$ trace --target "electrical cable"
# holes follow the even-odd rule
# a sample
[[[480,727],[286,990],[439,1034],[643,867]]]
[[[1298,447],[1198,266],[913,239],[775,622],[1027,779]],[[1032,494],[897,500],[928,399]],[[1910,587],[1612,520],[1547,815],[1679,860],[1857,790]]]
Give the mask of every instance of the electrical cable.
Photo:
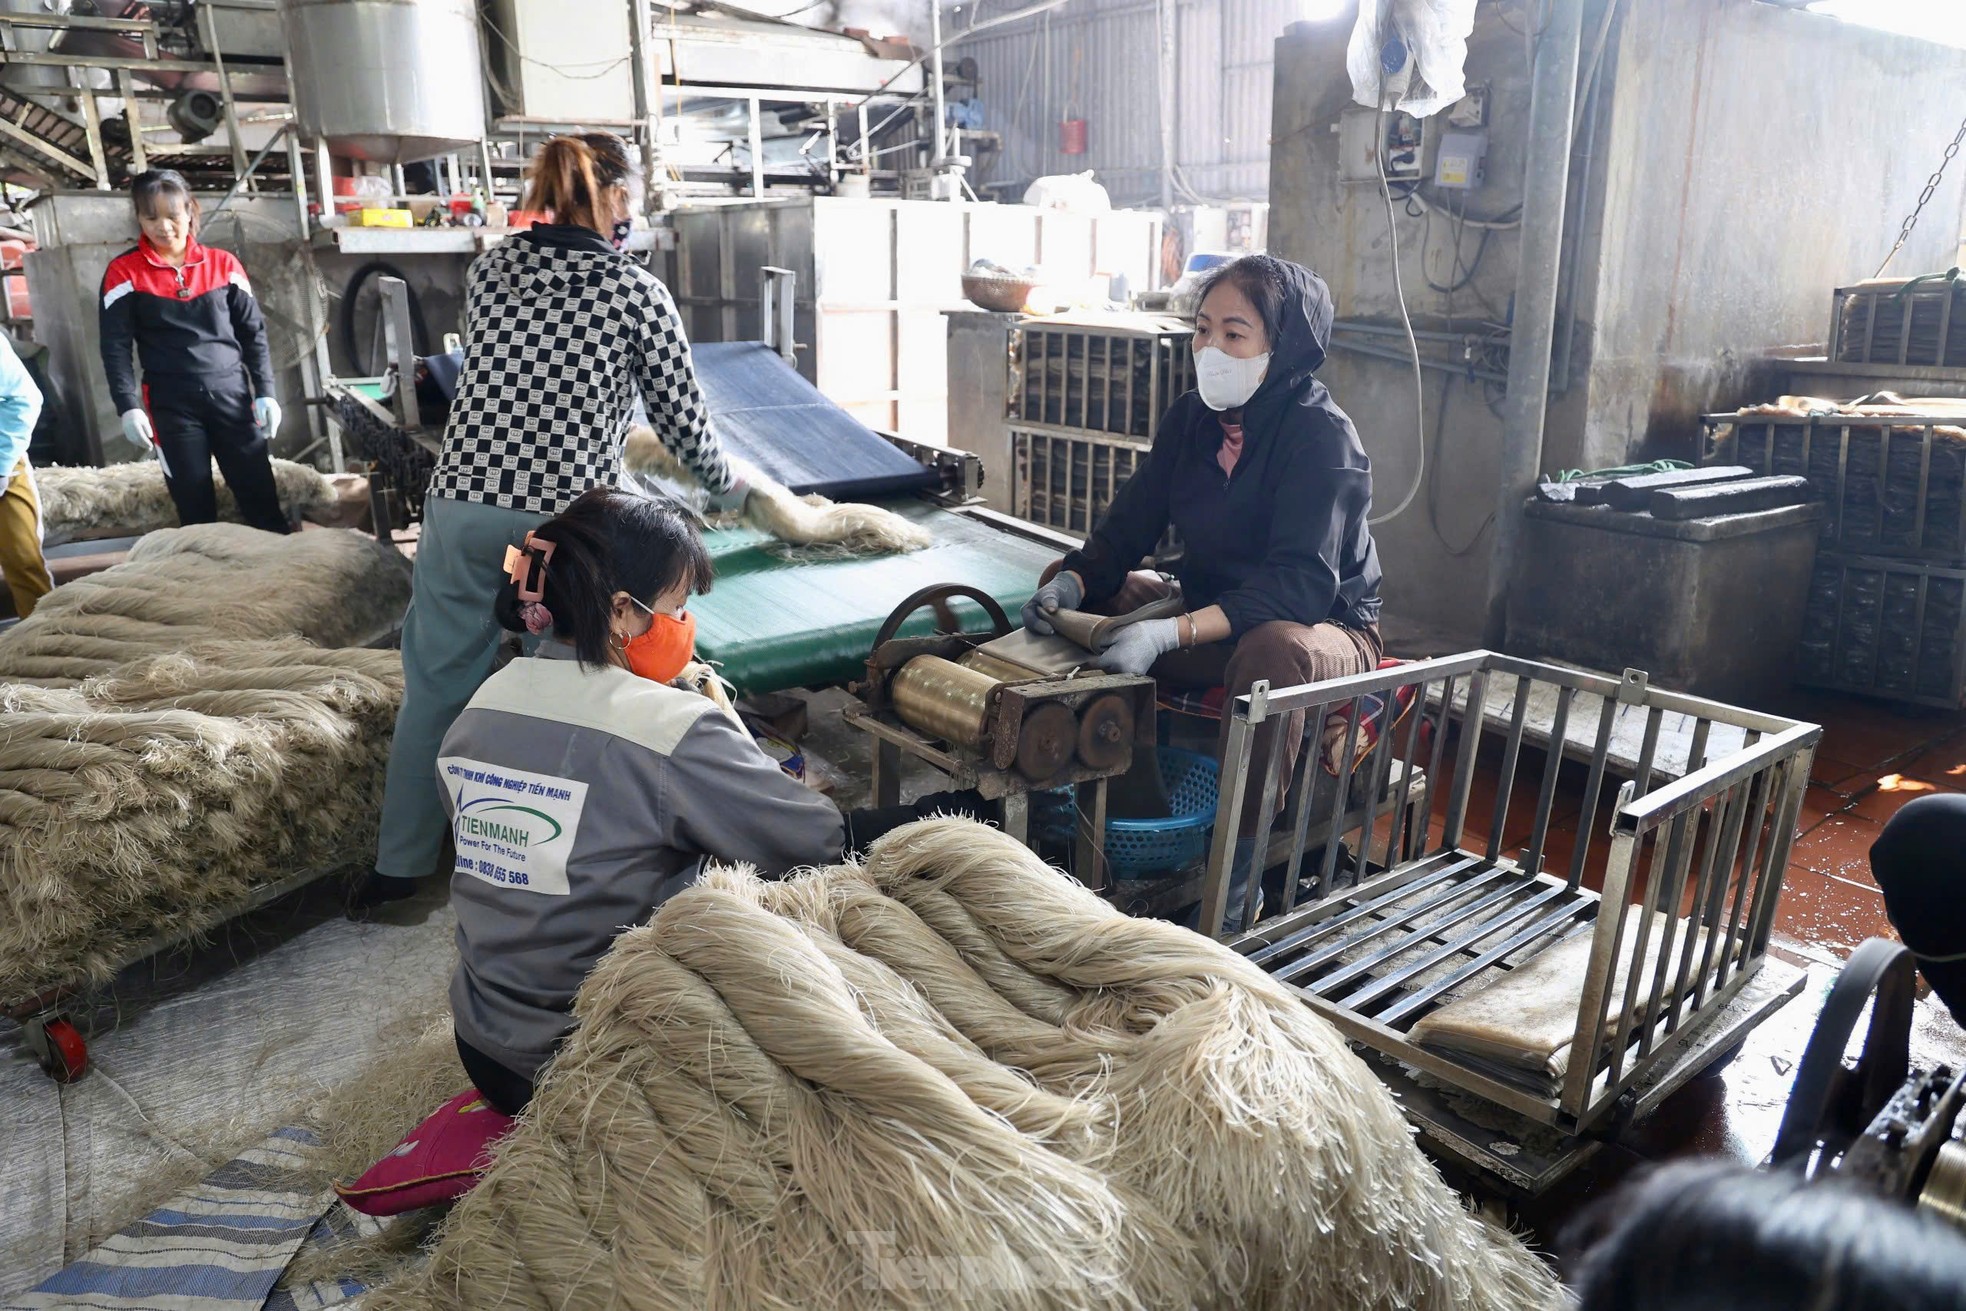
[[[1471,228],[1501,231],[1517,230],[1522,226],[1522,208],[1519,204],[1513,209],[1514,218],[1500,217],[1482,218],[1455,211],[1451,206],[1430,201],[1417,185],[1409,194],[1413,203],[1418,204],[1423,211],[1432,212],[1437,208]]]
[[[1465,545],[1457,548],[1448,540],[1440,526],[1438,514],[1438,489],[1441,479],[1437,471],[1434,481],[1427,488],[1426,504],[1430,529],[1451,558],[1463,558],[1472,553],[1495,520],[1495,514],[1492,510]],[[1440,448],[1443,439],[1449,390],[1459,375],[1450,373],[1445,376],[1437,409],[1433,439],[1433,455],[1436,471],[1442,467],[1443,459]]]
[[[1434,281],[1426,263],[1426,253],[1429,248],[1432,212],[1425,210],[1422,240],[1422,273],[1429,289],[1439,294],[1450,295],[1468,287],[1474,278],[1493,234],[1493,229],[1483,230],[1473,259],[1464,264],[1462,258],[1464,230],[1461,224],[1455,224],[1452,234],[1454,256],[1449,275],[1450,285],[1442,285]]]
[[[1382,95],[1378,111],[1374,151],[1375,163],[1388,222],[1395,290],[1412,359],[1416,410],[1417,464],[1412,485],[1399,505],[1389,513],[1367,520],[1371,527],[1394,520],[1410,506],[1421,489],[1425,479],[1427,450],[1423,366],[1404,291],[1400,264],[1396,214],[1385,169],[1384,153],[1386,109],[1389,97]]]

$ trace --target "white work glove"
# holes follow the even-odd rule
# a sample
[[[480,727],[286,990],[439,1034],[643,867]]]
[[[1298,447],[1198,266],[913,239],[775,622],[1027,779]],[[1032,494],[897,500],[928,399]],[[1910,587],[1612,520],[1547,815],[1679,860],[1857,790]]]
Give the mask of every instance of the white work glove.
[[[1077,575],[1062,569],[1053,579],[1039,588],[1023,608],[1021,617],[1024,628],[1040,635],[1048,636],[1055,634],[1055,628],[1046,617],[1048,613],[1063,609],[1077,609],[1084,599],[1084,589]]]
[[[751,490],[750,484],[744,479],[734,475],[730,485],[724,492],[709,494],[706,505],[706,512],[712,514],[720,514],[742,510]]]
[[[1145,675],[1162,655],[1177,648],[1179,644],[1178,620],[1174,618],[1139,621],[1122,628],[1114,642],[1103,652],[1094,657],[1093,663],[1108,673]]]
[[[281,421],[282,411],[277,401],[271,395],[254,399],[252,408],[256,424],[270,437],[277,432]]]
[[[122,413],[120,417],[123,434],[130,443],[141,452],[147,455],[154,450],[154,431],[147,413],[141,408],[132,408]]]

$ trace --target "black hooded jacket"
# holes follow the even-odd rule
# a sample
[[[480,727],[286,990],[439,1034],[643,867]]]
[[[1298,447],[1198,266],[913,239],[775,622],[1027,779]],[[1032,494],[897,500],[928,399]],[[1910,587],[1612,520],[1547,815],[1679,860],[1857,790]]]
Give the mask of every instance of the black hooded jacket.
[[[1372,492],[1370,463],[1351,421],[1313,374],[1324,360],[1335,309],[1320,277],[1295,263],[1271,260],[1287,291],[1283,318],[1265,380],[1243,410],[1244,447],[1231,475],[1225,476],[1216,460],[1224,437],[1218,416],[1192,391],[1178,398],[1164,415],[1147,459],[1120,489],[1083,548],[1068,555],[1063,565],[1085,580],[1088,605],[1110,598],[1172,525],[1184,546],[1177,570],[1190,610],[1220,605],[1237,637],[1266,622],[1336,623],[1359,630],[1378,623],[1381,569],[1368,523]]]

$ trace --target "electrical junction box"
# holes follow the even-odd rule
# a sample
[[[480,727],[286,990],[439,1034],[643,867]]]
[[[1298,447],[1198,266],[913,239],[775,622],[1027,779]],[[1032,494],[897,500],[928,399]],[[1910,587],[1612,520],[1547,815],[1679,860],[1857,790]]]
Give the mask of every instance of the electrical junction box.
[[[1442,189],[1469,190],[1479,187],[1482,182],[1488,139],[1486,132],[1451,132],[1442,133],[1437,152],[1433,184]]]
[[[1375,156],[1382,153],[1388,183],[1418,182],[1425,176],[1422,164],[1423,121],[1398,111],[1384,115],[1384,138],[1380,138],[1381,115],[1374,108],[1352,107],[1345,110],[1332,130],[1339,136],[1339,179],[1342,183],[1378,185],[1379,163]]]
[[[1450,128],[1463,129],[1475,129],[1487,126],[1488,90],[1486,86],[1470,85],[1463,98],[1449,107],[1446,113],[1447,124]]]

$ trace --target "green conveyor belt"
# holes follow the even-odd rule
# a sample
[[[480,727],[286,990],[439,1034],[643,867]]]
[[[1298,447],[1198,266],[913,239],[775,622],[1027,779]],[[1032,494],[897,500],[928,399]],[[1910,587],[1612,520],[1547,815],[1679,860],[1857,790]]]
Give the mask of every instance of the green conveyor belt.
[[[775,554],[773,539],[749,527],[719,530],[705,535],[718,571],[713,591],[690,602],[697,624],[696,649],[745,695],[799,687],[829,685],[859,678],[879,628],[897,604],[916,591],[935,584],[964,583],[986,592],[1002,603],[1012,620],[1036,587],[1038,573],[1058,552],[962,515],[908,497],[885,504],[934,533],[933,546],[904,555],[798,562]],[[988,632],[988,620],[979,605],[959,600],[954,606],[967,631]],[[933,617],[925,610],[903,629],[903,636],[925,635],[934,629]]]

